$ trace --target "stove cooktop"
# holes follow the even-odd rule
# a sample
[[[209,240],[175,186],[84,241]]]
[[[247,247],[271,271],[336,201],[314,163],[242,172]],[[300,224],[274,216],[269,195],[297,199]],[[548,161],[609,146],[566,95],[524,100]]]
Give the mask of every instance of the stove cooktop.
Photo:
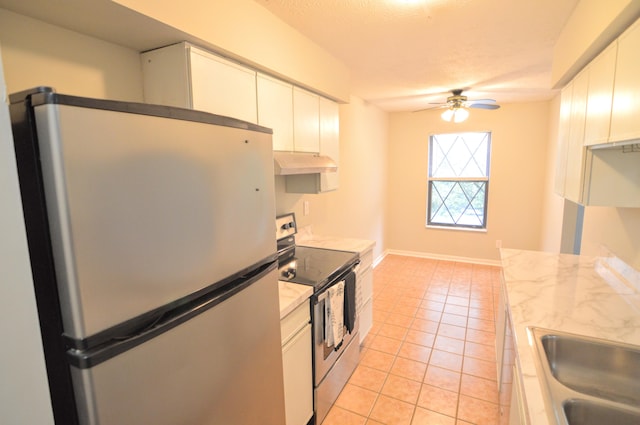
[[[335,279],[345,271],[350,269],[359,262],[359,257],[357,253],[353,252],[299,246],[295,245],[281,256],[279,270],[279,280],[295,283],[313,286],[316,291]]]

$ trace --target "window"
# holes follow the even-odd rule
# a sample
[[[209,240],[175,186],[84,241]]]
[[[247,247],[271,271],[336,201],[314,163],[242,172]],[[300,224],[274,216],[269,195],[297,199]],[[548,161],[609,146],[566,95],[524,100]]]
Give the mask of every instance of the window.
[[[429,158],[427,206],[426,226],[446,226],[458,228],[485,229],[487,214],[487,197],[489,178],[490,146],[490,132],[468,132],[464,133],[443,134],[430,136],[429,145]]]

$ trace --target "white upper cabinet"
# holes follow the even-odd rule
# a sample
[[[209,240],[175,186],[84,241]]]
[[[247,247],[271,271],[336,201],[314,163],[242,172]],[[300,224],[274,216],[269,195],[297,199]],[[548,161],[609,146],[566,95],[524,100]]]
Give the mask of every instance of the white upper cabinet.
[[[609,139],[614,82],[616,66],[617,42],[614,42],[595,59],[590,64],[588,69],[589,75],[589,83],[587,103],[584,143],[586,146],[597,144],[607,143]]]
[[[582,200],[582,193],[584,177],[585,157],[586,149],[584,146],[584,138],[587,98],[589,78],[588,70],[585,70],[573,80],[573,87],[571,101],[571,112],[570,117],[566,167],[565,186],[564,194],[566,198],[579,204]]]
[[[573,89],[573,83],[571,82],[561,90],[560,112],[558,138],[558,147],[556,155],[556,171],[554,189],[555,193],[564,197],[565,191],[566,172],[568,156],[569,137],[571,117],[571,105]]]
[[[183,42],[181,43],[150,51],[142,54],[142,61],[144,81],[144,94],[146,102],[196,109],[253,123],[257,122],[256,71]]]
[[[320,121],[319,117],[320,111],[320,96],[294,86],[293,93],[293,112],[294,134],[294,150],[298,152],[305,152],[318,153],[320,150]]]
[[[189,51],[191,70],[191,92],[193,108],[239,119],[253,123],[257,123],[256,72],[252,70],[199,49],[191,47]]]
[[[185,42],[141,53],[145,102],[195,109],[255,123],[273,130],[273,149],[279,151],[313,153],[327,155],[338,163],[339,151],[339,116],[337,103],[294,85],[221,57]],[[337,189],[338,183],[338,173],[325,173],[305,179],[317,181],[315,192]]]
[[[187,46],[183,43],[173,45],[149,51],[141,54],[143,77],[143,91],[145,102],[149,103],[187,108],[192,108],[190,82],[190,76]]]
[[[273,149],[280,151],[294,151],[293,124],[293,85],[259,73],[257,77],[258,119],[258,124],[273,129]]]
[[[338,166],[338,171],[321,173],[309,174],[290,175],[286,176],[286,191],[292,193],[310,193],[314,194],[331,191],[338,189],[339,183],[339,105],[335,102],[320,96],[319,101],[319,151],[320,155],[329,156]]]
[[[320,154],[328,156],[332,159],[339,165],[339,106],[337,103],[325,98],[320,98]],[[336,172],[321,173],[320,178],[320,191],[328,191],[337,189],[339,184],[339,166]]]
[[[613,107],[611,119],[610,142],[630,140],[640,138],[640,53],[640,21],[638,21],[618,38],[618,48],[613,99]]]
[[[637,142],[640,136],[640,60],[640,20],[632,26],[590,63],[562,90],[561,99],[555,192],[574,202],[585,205],[634,208],[640,208],[640,165],[637,149]]]

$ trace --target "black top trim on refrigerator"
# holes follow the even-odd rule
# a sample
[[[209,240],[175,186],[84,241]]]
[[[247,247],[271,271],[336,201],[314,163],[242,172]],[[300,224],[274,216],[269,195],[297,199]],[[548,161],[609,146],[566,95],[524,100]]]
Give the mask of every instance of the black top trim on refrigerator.
[[[113,100],[97,99],[60,94],[56,93],[53,88],[41,86],[9,95],[10,104],[23,102],[30,98],[31,105],[36,106],[46,104],[57,104],[114,111],[118,112],[131,113],[175,119],[213,124],[228,127],[237,128],[273,134],[272,129],[248,122],[233,118],[201,111],[178,107],[132,102],[125,102]]]
[[[115,337],[110,341],[100,346],[85,351],[73,349],[67,350],[67,358],[71,365],[81,369],[85,369],[93,367],[135,347],[159,335],[168,331],[194,317],[205,312],[256,282],[277,268],[277,261],[263,265],[248,276],[242,276],[234,281],[167,313],[165,317],[159,317],[153,324],[146,324],[134,334],[120,337]]]

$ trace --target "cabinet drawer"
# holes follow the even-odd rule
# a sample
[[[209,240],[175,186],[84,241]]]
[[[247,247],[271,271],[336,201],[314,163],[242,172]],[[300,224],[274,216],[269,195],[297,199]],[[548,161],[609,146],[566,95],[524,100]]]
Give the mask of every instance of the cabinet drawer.
[[[359,312],[359,323],[360,329],[359,328],[360,339],[359,341],[361,345],[367,336],[372,328],[373,322],[373,311],[372,307],[373,301],[370,299],[366,301]]]
[[[281,320],[281,339],[282,345],[286,344],[296,333],[306,325],[310,323],[310,311],[309,302],[308,300],[304,302]]]
[[[371,267],[373,263],[373,251],[374,250],[370,249],[365,252],[360,254],[360,267],[364,269],[368,268],[366,267]]]
[[[368,268],[358,270],[356,282],[356,309],[359,313],[365,303],[372,298],[373,292],[373,273],[371,267],[366,267]]]

